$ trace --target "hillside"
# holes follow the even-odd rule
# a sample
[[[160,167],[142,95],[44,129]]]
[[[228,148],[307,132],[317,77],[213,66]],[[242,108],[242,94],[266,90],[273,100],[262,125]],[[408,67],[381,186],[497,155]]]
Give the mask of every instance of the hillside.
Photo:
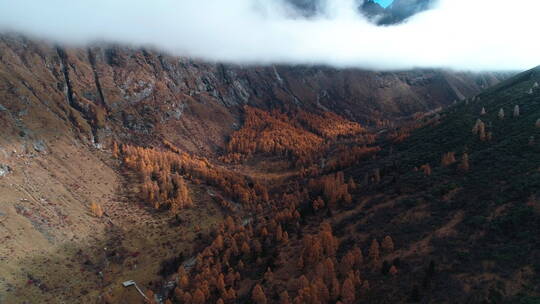
[[[428,119],[427,125],[415,131],[401,143],[386,145],[380,160],[370,165],[381,169],[382,182],[365,190],[368,195],[383,194],[385,198],[377,198],[383,208],[378,208],[375,202],[371,208],[374,212],[360,208],[337,225],[346,229],[358,220],[364,223],[360,229],[376,236],[386,233],[401,241],[405,247],[400,251],[401,259],[408,261],[400,285],[401,293],[396,293],[395,286],[381,289],[379,294],[390,293],[384,300],[394,304],[407,295],[416,294],[421,301],[433,303],[536,303],[539,299],[539,230],[540,148],[539,144],[540,90],[536,84],[540,82],[540,70],[537,68],[514,77],[475,97],[459,103]],[[350,174],[361,178],[370,166],[351,169]],[[359,241],[354,236],[351,241]]]

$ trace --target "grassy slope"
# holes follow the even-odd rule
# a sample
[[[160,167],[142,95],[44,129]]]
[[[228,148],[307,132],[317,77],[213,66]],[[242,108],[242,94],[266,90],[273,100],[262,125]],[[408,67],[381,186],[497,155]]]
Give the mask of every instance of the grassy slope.
[[[378,162],[387,176],[377,190],[398,200],[382,213],[368,208],[363,214],[372,217],[366,231],[386,231],[409,247],[419,246],[417,255],[411,254],[410,274],[404,274],[411,283],[399,284],[404,288],[415,284],[422,285],[422,265],[434,259],[440,270],[430,286],[421,287],[424,300],[431,302],[478,302],[499,303],[505,301],[512,303],[538,303],[540,292],[540,234],[540,128],[534,126],[540,116],[540,88],[536,88],[532,94],[527,93],[535,82],[540,82],[540,68],[519,75],[481,94],[479,100],[460,103],[441,113],[441,123],[417,130],[404,142],[394,147],[393,152]],[[470,131],[479,117],[486,123],[488,132],[493,132],[493,140],[484,143]],[[471,170],[465,174],[456,168],[464,151],[469,153]],[[442,167],[440,163],[443,153],[454,151],[459,161],[448,167]],[[412,169],[428,162],[434,170],[430,178]],[[515,118],[511,115],[515,105],[520,105],[521,115]],[[505,110],[506,117],[501,121],[497,115],[500,108]],[[404,297],[404,291],[394,293],[394,300]],[[362,218],[359,211],[358,216],[349,218],[348,222]],[[482,107],[486,108],[487,114],[480,117]],[[535,136],[535,144],[529,144],[529,139]],[[432,247],[422,251],[421,244]],[[440,233],[451,228],[451,233]]]

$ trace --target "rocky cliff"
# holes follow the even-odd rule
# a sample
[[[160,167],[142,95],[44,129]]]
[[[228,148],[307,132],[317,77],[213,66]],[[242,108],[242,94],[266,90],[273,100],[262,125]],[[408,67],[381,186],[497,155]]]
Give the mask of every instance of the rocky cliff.
[[[192,152],[214,152],[223,146],[225,139],[240,123],[242,106],[247,104],[264,108],[282,108],[301,107],[307,110],[329,110],[367,125],[382,119],[392,119],[450,104],[455,100],[476,94],[482,89],[497,83],[507,75],[491,73],[480,74],[460,73],[438,70],[420,70],[396,72],[375,72],[352,69],[339,70],[327,67],[287,66],[272,66],[250,67],[207,63],[171,56],[147,49],[138,49],[112,45],[105,45],[86,48],[67,48],[11,35],[0,37],[0,112],[3,131],[2,140],[36,140],[62,134],[96,144],[108,142],[113,137],[142,144],[165,138]]]

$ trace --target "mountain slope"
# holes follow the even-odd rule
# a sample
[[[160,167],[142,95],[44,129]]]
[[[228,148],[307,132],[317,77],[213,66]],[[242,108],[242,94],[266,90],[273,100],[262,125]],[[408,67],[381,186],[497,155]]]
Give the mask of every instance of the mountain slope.
[[[403,271],[401,280],[409,283],[380,288],[378,294],[395,294],[384,299],[392,303],[414,294],[418,301],[433,303],[535,303],[539,298],[539,260],[540,186],[540,124],[540,88],[535,84],[540,83],[540,70],[536,68],[510,79],[472,99],[464,101],[432,117],[425,118],[431,123],[415,132],[401,143],[386,147],[386,157],[370,166],[379,167],[383,175],[381,184],[375,185],[366,193],[384,193],[392,204],[376,211],[359,209],[348,221],[369,216],[368,224],[364,223],[362,230],[377,235],[383,231],[406,243],[400,258],[408,262],[406,275]],[[472,130],[479,118],[484,125],[473,134]],[[368,166],[350,173],[361,177]],[[426,273],[431,260],[436,267]],[[513,114],[515,106],[519,106],[519,116]],[[455,153],[455,157],[442,157],[448,153]],[[465,152],[468,156],[465,167],[463,159]],[[347,222],[341,222],[339,227],[347,227]],[[502,119],[499,114],[501,108],[505,114]],[[376,210],[376,203],[371,210]]]
[[[483,88],[495,84],[508,75],[491,73],[482,74],[460,73],[432,70],[421,70],[406,72],[371,72],[359,70],[339,70],[321,67],[254,67],[248,68],[196,62],[189,59],[172,57],[147,50],[137,50],[113,46],[84,49],[65,49],[15,36],[3,36],[0,41],[0,59],[2,105],[11,115],[10,134],[29,132],[72,133],[74,137],[99,142],[108,142],[113,137],[155,140],[156,136],[166,138],[191,151],[198,151],[203,148],[210,153],[223,146],[225,138],[239,122],[239,111],[245,103],[263,108],[280,107],[301,107],[307,109],[328,109],[352,119],[374,125],[378,120],[394,118],[432,109],[477,93]]]

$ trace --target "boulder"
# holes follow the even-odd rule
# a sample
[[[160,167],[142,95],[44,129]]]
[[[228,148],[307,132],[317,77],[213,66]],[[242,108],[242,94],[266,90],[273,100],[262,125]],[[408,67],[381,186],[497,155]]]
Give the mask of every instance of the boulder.
[[[4,164],[0,164],[0,177],[1,177],[5,176],[11,172],[12,172],[12,170],[9,166]]]
[[[46,147],[45,143],[41,140],[37,140],[33,143],[33,147],[35,151],[40,152],[44,152],[46,151]]]

